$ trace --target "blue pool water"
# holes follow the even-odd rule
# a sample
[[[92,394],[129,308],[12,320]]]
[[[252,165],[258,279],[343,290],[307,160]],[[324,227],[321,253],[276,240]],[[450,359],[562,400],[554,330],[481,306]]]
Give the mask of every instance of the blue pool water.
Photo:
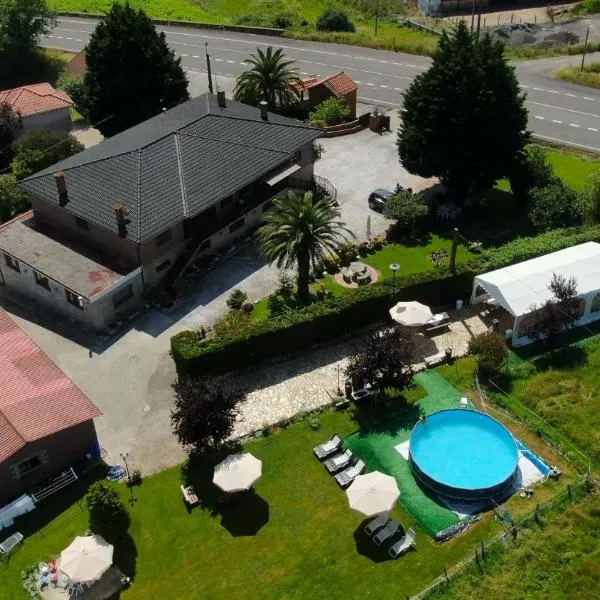
[[[458,497],[484,497],[494,494],[511,482],[518,464],[518,451],[516,443],[510,432],[500,423],[487,415],[471,410],[463,409],[442,410],[429,416],[414,427],[410,440],[410,460],[416,475],[428,486],[441,493]]]

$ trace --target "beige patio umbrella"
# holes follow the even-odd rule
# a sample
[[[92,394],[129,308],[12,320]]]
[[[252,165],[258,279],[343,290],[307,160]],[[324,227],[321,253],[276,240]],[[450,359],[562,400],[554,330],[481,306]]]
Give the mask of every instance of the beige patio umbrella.
[[[104,538],[98,535],[93,535],[89,536],[78,536],[66,549],[61,552],[60,563],[60,569],[72,582],[88,582],[95,581],[101,577],[111,566],[113,562],[113,546],[107,542]]]
[[[368,516],[372,516],[381,513],[387,513],[393,508],[400,495],[400,491],[394,478],[377,471],[363,475],[359,475],[347,489],[346,492],[349,502],[350,507]]]
[[[411,301],[409,302],[398,302],[395,306],[390,309],[390,315],[394,321],[406,326],[422,326],[429,322],[434,317],[429,307],[416,301]]]
[[[262,473],[262,462],[249,453],[231,455],[216,466],[214,470],[213,483],[226,492],[237,492],[249,489],[260,477]]]

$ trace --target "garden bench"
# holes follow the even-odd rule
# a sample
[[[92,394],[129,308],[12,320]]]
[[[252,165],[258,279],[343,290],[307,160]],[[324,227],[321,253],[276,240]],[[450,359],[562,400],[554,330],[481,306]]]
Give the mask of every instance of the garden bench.
[[[188,505],[193,506],[198,504],[199,500],[194,489],[191,485],[187,486],[181,485],[180,487],[183,497],[185,501]]]
[[[449,328],[450,322],[446,321],[439,324],[434,325],[430,326],[425,329],[425,333],[428,334],[447,329]]]
[[[424,361],[428,368],[444,362],[446,358],[446,352],[440,352],[436,354],[426,357]]]

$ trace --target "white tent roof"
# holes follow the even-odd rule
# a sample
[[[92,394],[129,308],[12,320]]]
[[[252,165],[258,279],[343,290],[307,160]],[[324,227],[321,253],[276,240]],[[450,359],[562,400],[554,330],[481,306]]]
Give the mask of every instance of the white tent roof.
[[[532,305],[541,304],[553,296],[547,288],[554,273],[568,277],[573,276],[576,280],[579,297],[600,290],[600,243],[588,242],[477,276],[473,284],[482,286],[496,302],[516,317],[529,313]]]

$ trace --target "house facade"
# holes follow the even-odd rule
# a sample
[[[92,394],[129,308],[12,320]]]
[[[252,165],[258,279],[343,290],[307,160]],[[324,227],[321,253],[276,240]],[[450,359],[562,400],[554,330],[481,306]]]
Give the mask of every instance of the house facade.
[[[317,128],[227,99],[222,93],[195,98],[36,174],[19,183],[31,196],[32,211],[0,227],[0,282],[7,291],[32,297],[99,331],[134,313],[154,289],[172,284],[190,261],[234,242],[259,224],[273,197],[297,180],[307,184],[313,179],[313,142],[322,134]]]
[[[20,328],[7,313],[0,309],[0,371],[2,375],[2,392],[0,396],[0,504],[23,493],[76,462],[82,460],[98,446],[97,438],[93,419],[101,414],[97,408],[78,388]]]
[[[301,85],[301,93],[311,111],[322,102],[332,96],[344,101],[350,110],[350,119],[356,119],[356,113],[358,84],[344,72],[340,72],[335,74],[327,76],[321,79],[313,78],[304,80]]]
[[[21,116],[23,131],[27,131],[31,129],[48,129],[54,131],[68,131],[72,130],[71,108],[73,104],[69,96],[61,90],[56,90],[48,83],[38,83],[8,90],[0,91],[0,103],[8,103],[13,110]]]

